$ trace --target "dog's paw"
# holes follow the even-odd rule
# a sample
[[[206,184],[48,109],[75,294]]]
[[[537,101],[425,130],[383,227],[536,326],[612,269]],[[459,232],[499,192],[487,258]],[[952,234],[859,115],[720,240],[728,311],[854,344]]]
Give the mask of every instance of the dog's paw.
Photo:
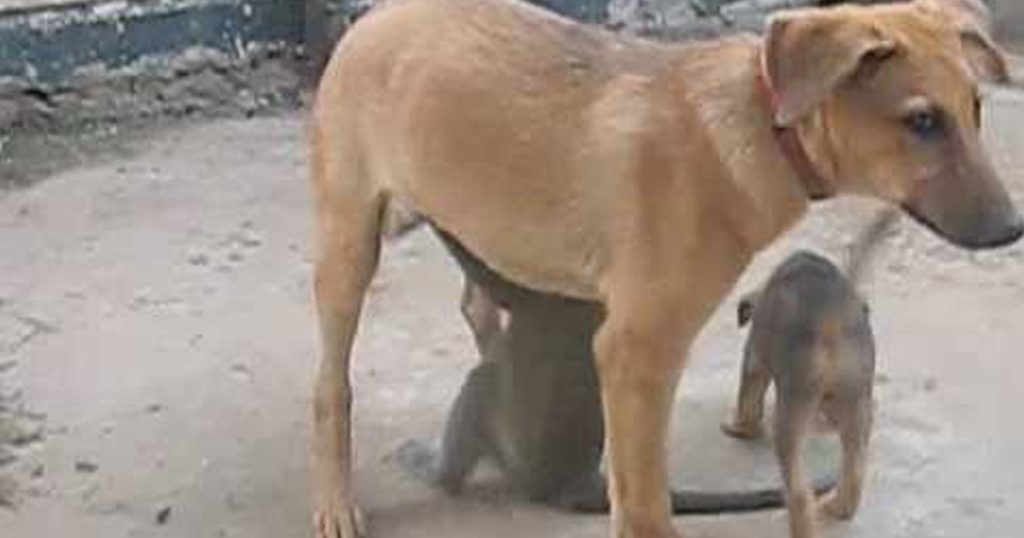
[[[642,530],[626,529],[617,529],[614,535],[624,538],[688,538],[689,534],[670,527],[660,531],[654,531],[647,529]]]
[[[734,421],[721,423],[721,429],[724,434],[734,438],[747,440],[761,438],[764,433],[760,424],[744,424]]]
[[[315,511],[313,516],[314,538],[366,538],[367,534],[364,517],[358,507],[339,502],[328,502],[322,504],[320,508]]]

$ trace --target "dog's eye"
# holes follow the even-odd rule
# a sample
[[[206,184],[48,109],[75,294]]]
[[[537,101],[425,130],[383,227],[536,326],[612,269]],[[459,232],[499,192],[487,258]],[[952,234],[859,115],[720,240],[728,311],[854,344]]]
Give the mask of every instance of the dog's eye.
[[[912,112],[905,116],[903,120],[906,127],[910,132],[920,139],[928,141],[932,141],[940,139],[944,137],[946,130],[944,119],[940,111],[932,109],[920,110]]]

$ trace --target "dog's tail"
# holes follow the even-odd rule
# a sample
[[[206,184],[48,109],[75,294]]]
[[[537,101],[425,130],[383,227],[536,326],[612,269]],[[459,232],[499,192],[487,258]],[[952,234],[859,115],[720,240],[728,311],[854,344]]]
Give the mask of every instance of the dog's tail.
[[[900,217],[900,211],[895,208],[886,208],[877,213],[867,227],[863,230],[850,247],[848,252],[844,274],[854,289],[859,289],[866,269],[872,260],[884,238],[893,227]]]
[[[737,306],[737,324],[741,328],[748,324],[753,316],[753,314],[760,296],[760,290],[755,290],[745,294],[741,297]]]

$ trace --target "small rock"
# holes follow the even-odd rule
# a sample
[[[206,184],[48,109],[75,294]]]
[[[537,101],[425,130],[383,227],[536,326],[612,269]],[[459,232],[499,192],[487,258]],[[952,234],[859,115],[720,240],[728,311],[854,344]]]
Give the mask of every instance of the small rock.
[[[244,260],[244,256],[239,252],[235,251],[233,251],[228,254],[228,260],[232,262],[239,262],[243,260]]]
[[[225,497],[225,503],[231,511],[240,511],[246,507],[237,499],[233,493],[229,492]]]
[[[11,508],[15,508],[15,497],[17,489],[13,479],[7,476],[0,475],[0,507]]]
[[[187,261],[190,265],[197,266],[204,266],[208,265],[210,260],[209,256],[203,253],[196,253],[188,256]]]
[[[23,410],[19,412],[19,416],[27,420],[36,421],[44,421],[47,417],[47,413],[42,412]]]
[[[17,455],[12,451],[4,446],[0,445],[0,468],[2,468],[13,463],[17,460]]]
[[[158,403],[152,403],[147,405],[145,409],[147,413],[154,414],[161,412],[163,408],[162,404]]]
[[[172,510],[171,506],[164,506],[157,511],[155,517],[155,523],[158,525],[165,525],[170,518]]]
[[[253,374],[250,368],[246,365],[242,363],[235,363],[230,366],[230,371],[235,374],[241,377],[252,378]]]
[[[935,391],[938,385],[937,379],[933,377],[928,377],[930,378],[925,379],[923,385],[923,389],[927,392],[931,392]]]
[[[85,294],[83,292],[76,290],[69,290],[64,293],[64,297],[68,299],[77,300],[81,300],[85,298]]]
[[[99,465],[93,462],[85,460],[80,460],[75,462],[74,468],[76,472],[86,474],[90,474],[95,472],[99,470]]]
[[[15,447],[19,447],[35,443],[41,440],[43,436],[43,428],[37,425],[30,427],[23,426],[7,420],[0,421],[0,443],[5,443]]]
[[[262,244],[262,239],[258,236],[253,233],[246,233],[248,234],[243,234],[239,237],[239,241],[242,246],[249,248],[254,248]]]
[[[31,479],[37,479],[42,478],[45,474],[45,466],[40,463],[32,467],[29,474]]]

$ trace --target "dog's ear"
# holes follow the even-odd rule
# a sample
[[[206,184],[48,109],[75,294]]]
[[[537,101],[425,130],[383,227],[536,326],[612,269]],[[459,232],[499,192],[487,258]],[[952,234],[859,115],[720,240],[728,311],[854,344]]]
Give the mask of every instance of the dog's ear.
[[[991,37],[992,23],[990,10],[979,0],[917,0],[918,5],[939,13],[958,31],[966,59],[974,74],[981,80],[1002,84],[1011,82],[1010,70],[1005,55]]]
[[[977,77],[986,81],[1001,84],[1009,84],[1012,80],[1007,60],[1001,50],[985,32],[972,30],[961,31],[961,40],[968,63]]]
[[[880,29],[864,19],[844,16],[845,9],[801,9],[779,12],[769,19],[765,36],[763,56],[765,75],[776,96],[775,125],[788,127],[802,118],[825,100],[841,84],[855,75],[861,70],[876,66],[895,52],[895,43],[886,37]]]
[[[759,295],[759,291],[754,291],[746,294],[740,298],[737,308],[737,322],[739,327],[745,326],[751,319],[753,315]]]

